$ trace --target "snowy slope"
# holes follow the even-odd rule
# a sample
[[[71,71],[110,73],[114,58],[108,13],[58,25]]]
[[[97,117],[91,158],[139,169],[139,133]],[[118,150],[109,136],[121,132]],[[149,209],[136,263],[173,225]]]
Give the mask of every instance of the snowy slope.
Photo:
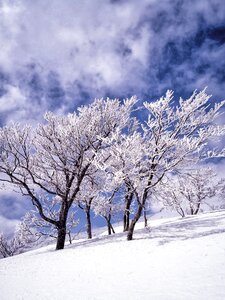
[[[63,250],[55,252],[53,246],[46,247],[0,261],[0,300],[15,300],[52,299],[56,300],[69,299],[77,300],[104,299],[110,300],[119,299],[160,300],[181,299],[225,299],[225,210],[182,219],[178,218],[154,220],[150,221],[151,230],[137,229],[134,241],[126,242],[124,234],[119,233],[111,237],[101,235],[92,241],[80,240]]]

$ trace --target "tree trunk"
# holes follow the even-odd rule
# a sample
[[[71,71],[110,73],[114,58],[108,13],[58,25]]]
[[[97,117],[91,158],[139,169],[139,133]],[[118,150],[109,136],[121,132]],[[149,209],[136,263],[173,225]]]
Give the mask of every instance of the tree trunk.
[[[108,236],[109,235],[113,234],[111,233],[115,234],[115,231],[110,221],[107,220]]]
[[[89,198],[91,199],[85,201],[85,207],[82,207],[80,203],[78,204],[79,208],[80,208],[85,211],[86,219],[86,227],[87,237],[88,239],[92,239],[92,231],[91,218],[90,213],[91,205],[93,198]]]
[[[67,201],[64,201],[62,204],[59,217],[59,221],[57,226],[58,234],[57,239],[56,250],[59,250],[64,249],[65,242],[66,238],[67,231],[66,228],[67,220],[69,208],[71,206],[69,206]]]
[[[197,204],[197,206],[194,212],[194,215],[198,214],[198,213],[200,209],[201,203],[200,199]]]
[[[110,213],[108,217],[106,216],[104,217],[107,223],[108,232],[108,236],[109,235],[113,234],[111,233],[115,234],[114,228],[113,227],[111,223],[111,216]]]
[[[183,219],[185,216],[185,214],[183,209],[181,208],[183,207],[179,207],[175,210],[182,216]]]
[[[141,204],[139,204],[138,209],[133,220],[132,220],[127,233],[127,240],[132,240],[133,238],[133,236],[134,228],[137,222],[141,216],[143,207]]]
[[[113,234],[115,234],[115,231],[110,221],[110,226]]]
[[[138,208],[136,213],[129,227],[127,235],[127,240],[132,240],[133,238],[133,236],[134,228],[137,222],[140,218],[142,213],[143,208],[145,208],[145,203],[147,199],[148,195],[148,189],[146,188],[143,193],[142,200],[139,199],[138,204]],[[151,181],[153,177],[153,174],[150,175],[148,182],[148,187],[151,183]]]
[[[145,206],[145,203],[147,199],[148,195],[149,187],[150,186],[154,175],[154,171],[155,171],[157,165],[154,163],[154,159],[153,157],[151,169],[152,172],[151,172],[149,177],[147,186],[148,188],[145,188],[144,192],[143,193],[142,199],[136,199],[140,201],[138,201],[138,208],[136,213],[129,227],[127,235],[127,239],[128,241],[133,239],[134,228],[137,222],[141,216],[142,212],[142,210]]]
[[[145,228],[148,227],[148,221],[145,207],[144,210],[144,226]]]
[[[111,235],[111,229],[110,222],[107,221],[108,235]]]
[[[87,235],[88,239],[92,239],[92,230],[91,223],[90,210],[90,206],[86,206],[86,211],[85,209],[86,215],[86,219],[87,225],[86,224],[87,228],[86,226]]]
[[[58,234],[57,239],[56,250],[59,250],[64,249],[65,242],[66,236],[66,227],[62,227],[64,228],[58,228]]]
[[[128,231],[130,222],[130,208],[133,196],[133,193],[128,193],[130,194],[126,195],[125,200],[125,205],[126,203],[125,210],[123,219],[124,221],[124,225],[123,232],[124,232]]]
[[[69,243],[72,244],[72,240],[71,233],[69,230],[68,235],[69,239]]]

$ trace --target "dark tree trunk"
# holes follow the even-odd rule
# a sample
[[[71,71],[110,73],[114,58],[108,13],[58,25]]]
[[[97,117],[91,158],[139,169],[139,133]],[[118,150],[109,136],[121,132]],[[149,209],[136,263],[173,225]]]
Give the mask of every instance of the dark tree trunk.
[[[107,223],[108,232],[108,236],[109,235],[113,234],[111,233],[115,234],[114,228],[113,227],[111,223],[111,215],[110,214],[107,216],[105,216],[105,219]]]
[[[69,243],[72,244],[72,240],[71,233],[70,231],[67,233],[69,238]]]
[[[129,227],[127,234],[127,239],[128,241],[133,239],[133,235],[135,226],[137,222],[140,218],[142,214],[142,211],[145,206],[145,203],[147,199],[148,195],[148,188],[146,188],[143,193],[143,195],[141,201],[139,200],[141,199],[137,199],[138,203],[138,208],[136,213]],[[152,173],[149,178],[148,182],[148,186],[150,186],[153,177],[153,173]],[[152,170],[154,170],[154,167],[152,167]]]
[[[67,201],[64,201],[62,204],[61,210],[60,211],[59,220],[57,228],[58,234],[57,239],[56,250],[59,250],[64,249],[65,242],[66,238],[67,231],[66,227],[67,221],[68,213],[70,206],[69,206]]]
[[[124,220],[123,232],[124,232],[128,231],[130,220],[129,222],[130,215],[129,217],[130,214],[128,210],[126,210],[124,214],[123,220]]]
[[[128,231],[130,222],[130,207],[132,202],[133,194],[134,193],[130,193],[126,195],[125,200],[125,205],[126,203],[125,210],[123,219],[124,221],[124,228],[123,230],[124,232]]]
[[[111,229],[110,222],[107,221],[108,235],[111,235],[112,231],[111,233]]]
[[[56,250],[59,250],[64,249],[65,242],[66,236],[66,227],[62,227],[64,228],[58,228],[58,234],[57,239]]]
[[[110,222],[110,226],[113,234],[115,234],[115,231],[111,223]]]
[[[144,210],[144,226],[145,228],[148,227],[148,221],[145,207]]]
[[[201,203],[200,199],[197,204],[197,206],[194,212],[194,215],[198,214],[198,213],[200,209]]]
[[[109,235],[113,234],[111,233],[115,234],[115,231],[111,223],[109,223],[111,222],[107,220],[108,236]]]
[[[78,204],[79,208],[80,208],[85,211],[86,219],[86,227],[87,237],[88,239],[92,239],[92,232],[91,217],[90,213],[91,209],[91,205],[93,198],[89,198],[91,199],[85,201],[85,205],[83,208],[79,202]]]
[[[86,206],[86,210],[85,211],[86,215],[86,219],[87,225],[86,224],[87,235],[88,239],[92,239],[92,230],[91,221],[90,210],[90,206]]]
[[[140,218],[142,213],[142,209],[146,206],[145,205],[148,195],[149,188],[151,185],[152,180],[154,176],[154,172],[156,168],[157,164],[154,163],[154,159],[153,157],[151,168],[151,172],[148,179],[147,188],[146,187],[143,193],[142,198],[143,199],[139,199],[138,195],[136,195],[138,204],[138,208],[136,213],[129,227],[127,234],[127,239],[128,241],[133,239],[133,235],[135,226],[137,222]]]
[[[183,219],[185,216],[184,209],[183,211],[182,207],[180,207],[176,209],[178,213],[182,216]]]
[[[142,208],[143,208],[141,204],[140,206],[139,204],[138,209],[135,215],[133,220],[131,221],[127,234],[127,240],[132,240],[133,238],[133,236],[134,228],[137,222],[141,216],[142,212]]]

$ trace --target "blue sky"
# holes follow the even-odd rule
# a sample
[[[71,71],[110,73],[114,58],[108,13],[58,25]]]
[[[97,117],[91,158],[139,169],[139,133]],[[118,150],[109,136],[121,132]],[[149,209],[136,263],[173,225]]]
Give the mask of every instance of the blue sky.
[[[4,125],[12,121],[35,123],[42,120],[42,114],[47,110],[63,113],[72,111],[79,105],[91,102],[93,99],[107,96],[123,98],[136,94],[140,100],[149,100],[158,98],[168,89],[175,89],[175,96],[189,96],[194,89],[201,89],[208,85],[208,92],[218,101],[225,98],[225,5],[224,0],[143,0],[139,1],[133,0],[37,0],[33,1],[27,0],[0,0],[0,124]],[[10,201],[11,196],[3,192],[0,201],[0,227],[7,228],[25,212],[24,203]]]

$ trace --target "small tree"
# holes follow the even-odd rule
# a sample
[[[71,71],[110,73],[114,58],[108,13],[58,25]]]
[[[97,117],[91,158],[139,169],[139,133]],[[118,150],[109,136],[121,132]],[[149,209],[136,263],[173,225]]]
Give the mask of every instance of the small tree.
[[[96,215],[99,215],[103,217],[106,221],[107,226],[108,230],[108,235],[110,235],[115,232],[111,221],[113,216],[118,213],[122,210],[120,202],[116,202],[115,199],[114,199],[118,190],[116,188],[112,193],[102,194],[95,198],[94,207],[94,211]]]
[[[121,192],[121,181],[116,178],[112,173],[104,172],[106,171],[98,170],[98,177],[97,192],[93,198],[93,210],[96,216],[100,216],[104,218],[106,222],[108,230],[108,234],[115,233],[114,229],[112,225],[112,218],[118,213],[124,210],[124,206],[121,202],[121,197],[117,197]],[[110,153],[107,159],[109,159]]]
[[[4,233],[0,233],[0,253],[3,258],[14,255],[17,249],[17,247],[15,247],[15,242],[14,238],[10,239],[8,239],[2,234]]]
[[[14,233],[13,237],[7,237],[2,233],[0,233],[0,254],[3,258],[24,252],[25,250],[29,249],[34,245],[36,241],[36,237],[34,235],[26,234],[28,233],[28,229],[23,220],[18,224]]]
[[[98,195],[99,190],[98,189],[98,185],[94,178],[89,176],[85,179],[84,183],[81,188],[78,195],[78,205],[80,209],[81,209],[85,212],[86,220],[86,228],[88,240],[92,238],[92,233],[91,214],[91,210],[94,198]]]

